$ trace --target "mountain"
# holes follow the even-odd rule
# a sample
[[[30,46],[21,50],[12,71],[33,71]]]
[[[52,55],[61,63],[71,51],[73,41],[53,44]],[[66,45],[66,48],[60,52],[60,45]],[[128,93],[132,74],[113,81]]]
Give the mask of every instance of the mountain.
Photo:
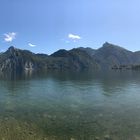
[[[44,54],[36,54],[31,52],[27,50],[24,50],[18,49],[12,46],[6,52],[2,53],[0,53],[0,71],[3,72],[7,72],[11,71],[14,72],[18,72],[38,70],[59,70],[66,71],[70,70],[74,71],[85,70],[109,69],[140,69],[140,51],[134,52],[125,49],[119,46],[111,44],[107,42],[105,43],[104,43],[102,47],[96,50],[91,48],[85,48],[81,47],[68,50],[61,49],[57,51],[50,55]]]
[[[124,65],[129,65],[134,63],[134,53],[119,46],[111,44],[107,42],[103,44],[103,46],[96,51],[93,57],[94,57],[95,60],[99,63],[102,68],[112,68],[115,64],[115,66]]]
[[[42,57],[35,54],[27,50],[21,50],[16,48],[12,46],[13,47],[11,47],[5,52],[0,55],[0,71],[5,72],[10,71],[19,72],[24,70],[28,70],[41,69],[46,67],[46,65],[44,65],[44,61],[42,61],[46,59],[47,58],[42,58]]]
[[[91,56],[91,57],[95,54],[96,50],[89,47],[85,48],[84,47],[81,47],[77,48],[77,49],[85,51],[87,54]]]
[[[58,50],[58,51],[50,55],[50,58],[54,60],[55,60],[54,65],[58,65],[56,66],[60,69],[66,70],[67,69],[72,70],[76,70],[91,69],[98,69],[98,65],[86,51],[76,48],[68,51],[63,49],[62,50]],[[58,61],[59,59],[59,63]]]
[[[133,59],[135,64],[140,64],[140,51],[137,51],[133,53]]]
[[[50,55],[42,54],[36,54],[31,52],[27,50],[24,50],[18,49],[12,46],[5,52],[1,54],[0,55],[0,71],[3,72],[10,72],[8,71],[17,72],[27,71],[38,70],[76,70],[93,69],[97,69],[97,65],[86,52],[78,49],[73,49],[69,51],[64,50],[60,50],[56,52],[49,56]]]

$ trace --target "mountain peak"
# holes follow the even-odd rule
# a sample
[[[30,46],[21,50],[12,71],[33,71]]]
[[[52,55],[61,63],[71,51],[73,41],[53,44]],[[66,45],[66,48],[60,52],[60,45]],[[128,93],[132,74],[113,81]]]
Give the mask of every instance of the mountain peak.
[[[106,42],[102,45],[104,46],[113,45],[111,43],[107,42]]]
[[[108,42],[105,42],[103,45],[103,47],[120,47],[117,45],[115,45]]]
[[[17,50],[19,50],[13,46],[10,46],[8,49],[8,51],[13,52]]]
[[[8,50],[12,50],[16,48],[14,46],[10,46],[8,49]]]
[[[122,50],[126,50],[126,49],[117,45],[106,42],[105,42],[101,48],[99,49],[109,49]]]

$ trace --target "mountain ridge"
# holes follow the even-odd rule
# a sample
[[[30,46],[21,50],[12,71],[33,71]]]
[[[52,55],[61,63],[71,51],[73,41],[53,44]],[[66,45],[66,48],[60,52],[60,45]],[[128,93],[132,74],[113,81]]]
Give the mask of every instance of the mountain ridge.
[[[140,62],[140,51],[133,52],[126,49],[117,45],[112,44],[107,42],[105,42],[100,49],[93,49],[88,47],[86,48],[82,47],[76,48],[74,48],[70,50],[61,49],[55,52],[50,55],[44,54],[34,53],[28,50],[23,50],[16,48],[12,46],[8,48],[8,50],[0,54],[0,71],[3,72],[12,71],[16,72],[21,71],[45,70],[66,70],[64,71],[71,70],[82,70],[89,69],[87,70],[106,69],[115,69],[134,68],[139,68]]]

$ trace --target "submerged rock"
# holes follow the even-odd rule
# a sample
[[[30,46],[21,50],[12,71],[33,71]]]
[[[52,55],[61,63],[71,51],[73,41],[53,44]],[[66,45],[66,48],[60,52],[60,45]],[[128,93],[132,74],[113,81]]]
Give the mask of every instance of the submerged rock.
[[[100,140],[100,138],[99,137],[95,137],[95,139],[93,140]]]
[[[110,136],[109,135],[105,135],[104,138],[104,140],[112,140]]]

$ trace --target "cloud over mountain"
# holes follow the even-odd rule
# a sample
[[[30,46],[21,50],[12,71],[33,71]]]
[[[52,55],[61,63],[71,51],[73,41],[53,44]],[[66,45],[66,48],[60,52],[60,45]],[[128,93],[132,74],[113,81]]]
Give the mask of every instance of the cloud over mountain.
[[[27,44],[31,47],[35,47],[37,45],[30,43]]]
[[[80,40],[82,38],[78,35],[70,34],[69,33],[68,38],[75,40]]]
[[[16,37],[17,33],[13,32],[8,32],[10,33],[5,33],[4,36],[4,40],[7,42],[12,42]]]

